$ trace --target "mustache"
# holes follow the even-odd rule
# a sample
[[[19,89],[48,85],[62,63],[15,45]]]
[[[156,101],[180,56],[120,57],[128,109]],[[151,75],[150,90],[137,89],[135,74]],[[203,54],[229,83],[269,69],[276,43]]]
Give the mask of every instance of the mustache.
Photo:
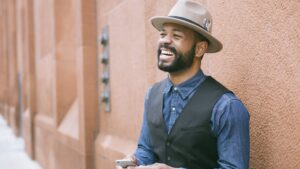
[[[167,44],[161,43],[160,45],[159,43],[158,51],[158,55],[162,54],[161,53],[161,48],[164,48],[169,50],[176,55],[177,55],[177,52],[176,48]]]

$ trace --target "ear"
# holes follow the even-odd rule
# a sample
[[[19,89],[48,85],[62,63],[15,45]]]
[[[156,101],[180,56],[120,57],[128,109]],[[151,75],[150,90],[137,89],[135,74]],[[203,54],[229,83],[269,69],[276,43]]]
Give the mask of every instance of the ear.
[[[208,47],[208,43],[205,41],[200,41],[196,43],[195,57],[199,57],[199,58],[203,56],[205,53]]]

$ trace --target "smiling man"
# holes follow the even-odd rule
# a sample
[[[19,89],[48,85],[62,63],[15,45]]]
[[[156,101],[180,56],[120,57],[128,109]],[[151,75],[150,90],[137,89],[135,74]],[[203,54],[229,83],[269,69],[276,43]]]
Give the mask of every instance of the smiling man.
[[[220,168],[225,169],[230,168],[247,169],[249,161],[249,113],[241,101],[228,89],[211,77],[204,75],[201,69],[201,61],[205,53],[214,53],[222,50],[222,44],[211,34],[212,22],[212,18],[206,8],[199,4],[191,1],[183,0],[178,0],[170,12],[168,16],[157,16],[150,19],[154,27],[159,30],[160,34],[157,56],[158,61],[157,64],[159,69],[168,73],[168,77],[152,86],[148,91],[145,101],[145,107],[144,118],[141,132],[136,151],[130,158],[136,165],[127,168],[154,169],[187,168],[190,169],[207,169]]]

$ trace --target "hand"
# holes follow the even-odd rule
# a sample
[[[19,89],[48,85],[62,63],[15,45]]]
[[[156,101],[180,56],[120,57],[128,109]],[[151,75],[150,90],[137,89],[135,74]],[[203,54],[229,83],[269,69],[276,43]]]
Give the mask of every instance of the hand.
[[[176,169],[172,167],[165,164],[159,163],[155,163],[155,164],[144,166],[131,167],[127,167],[127,169]]]
[[[120,160],[116,160],[116,163],[121,163],[122,165],[121,161],[123,160],[128,161],[132,161],[135,167],[137,163],[135,156],[133,154],[129,154],[131,155],[128,155],[124,158]],[[122,169],[122,167],[122,166],[116,165],[115,168],[118,169]],[[127,168],[125,167],[123,167],[123,168]]]
[[[130,160],[135,162],[135,165],[137,163],[136,156],[135,158],[134,154],[130,154],[126,156],[125,159],[130,159]]]

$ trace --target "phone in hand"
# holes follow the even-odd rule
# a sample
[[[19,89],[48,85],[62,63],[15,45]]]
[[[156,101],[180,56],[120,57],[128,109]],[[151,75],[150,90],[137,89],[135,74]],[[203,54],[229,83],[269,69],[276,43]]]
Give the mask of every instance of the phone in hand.
[[[125,168],[129,166],[136,166],[136,163],[133,161],[129,159],[120,159],[122,160],[117,160],[115,161],[116,165],[121,166],[123,168]]]

